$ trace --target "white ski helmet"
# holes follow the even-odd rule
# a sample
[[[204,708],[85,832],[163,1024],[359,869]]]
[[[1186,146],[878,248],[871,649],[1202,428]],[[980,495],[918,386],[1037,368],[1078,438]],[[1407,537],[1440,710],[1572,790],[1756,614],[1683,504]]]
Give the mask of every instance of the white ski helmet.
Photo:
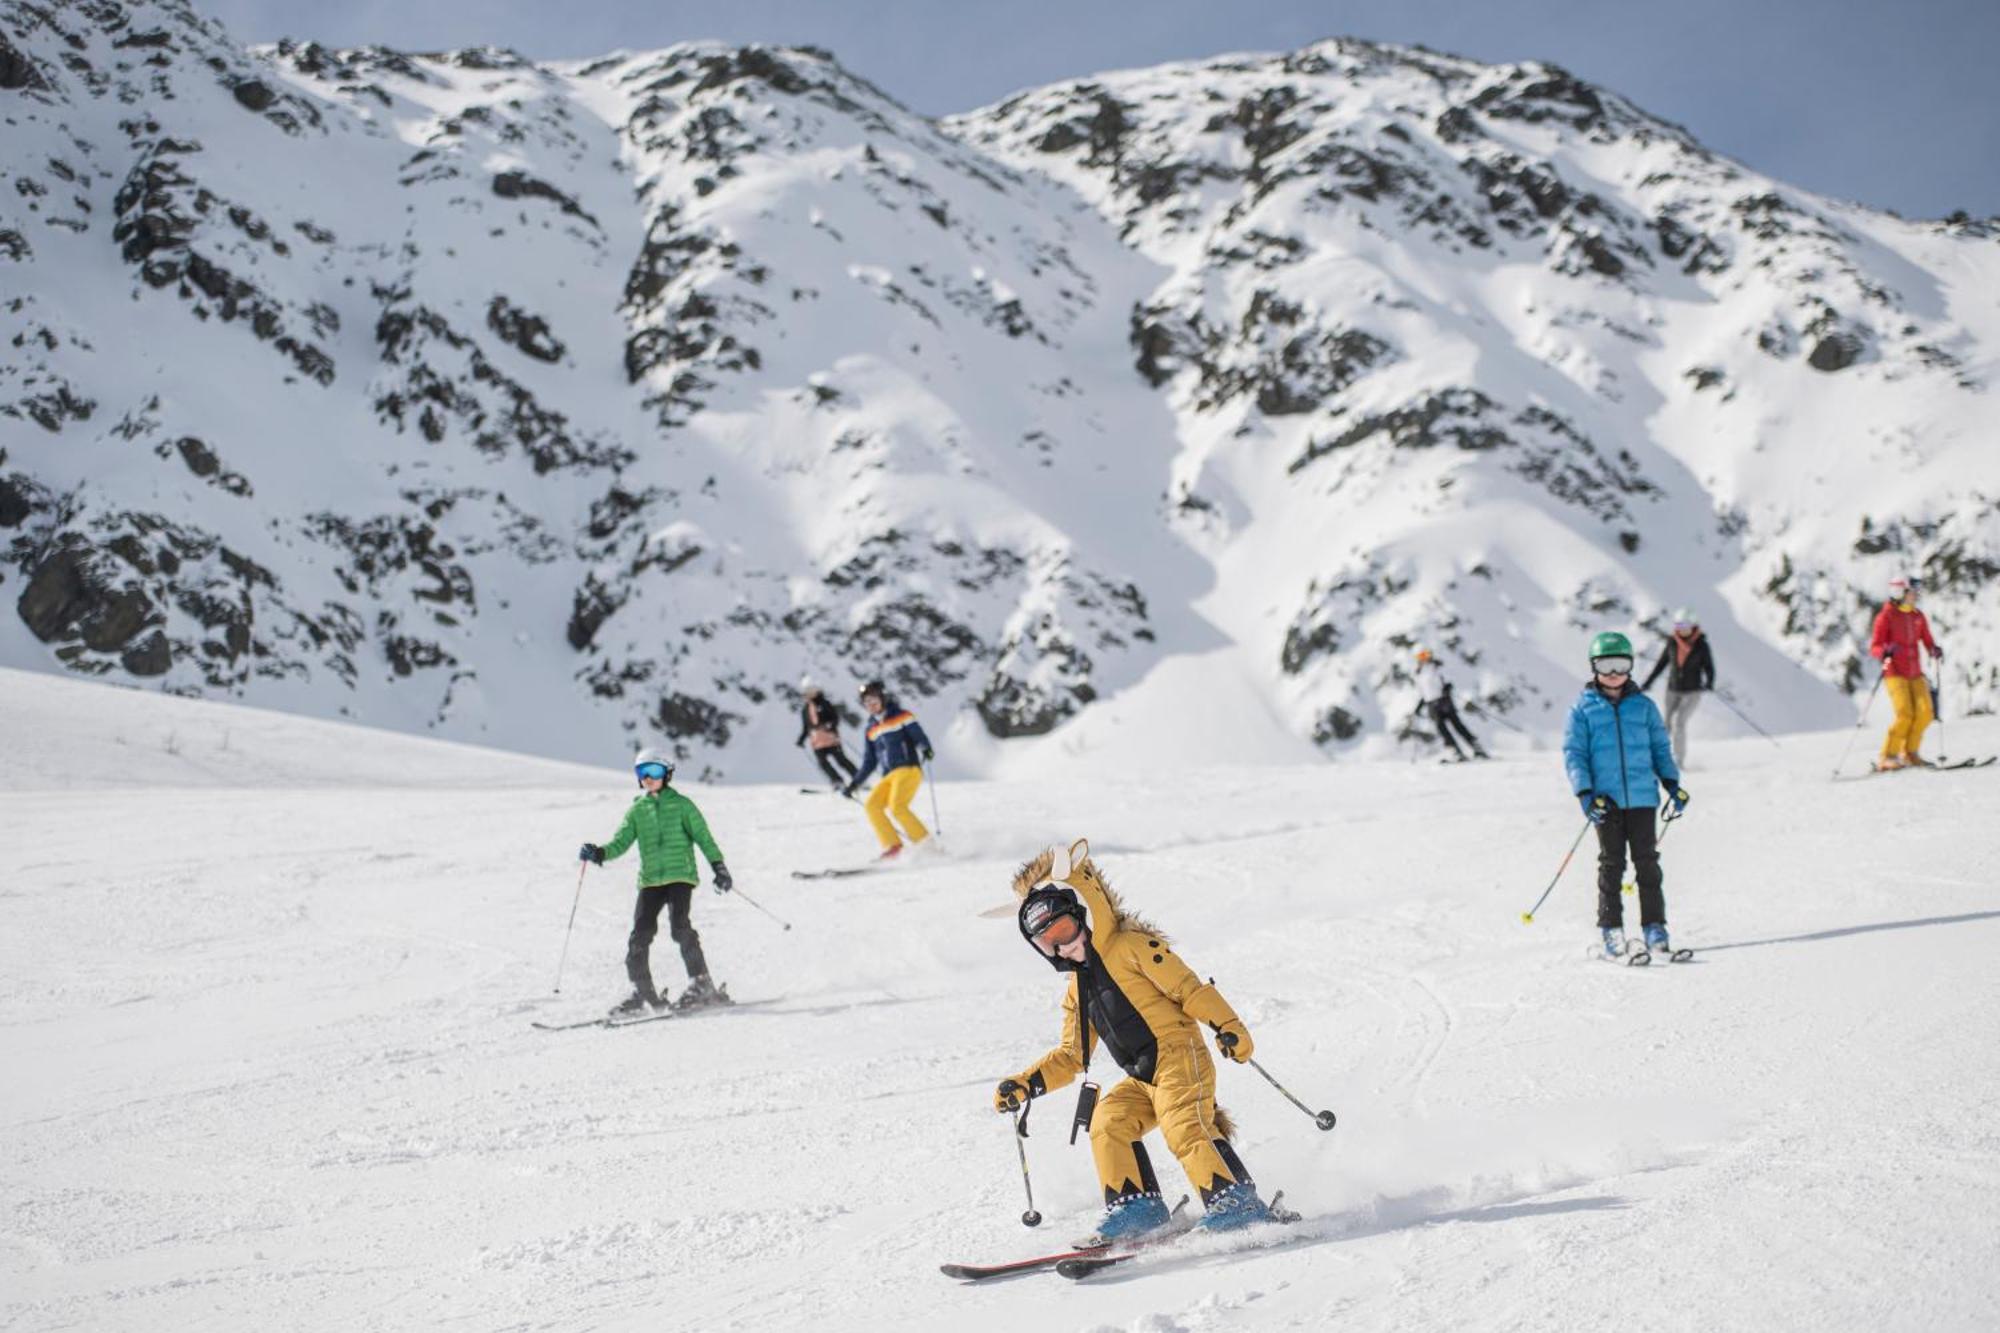
[[[1888,588],[1891,599],[1899,601],[1920,590],[1920,581],[1900,574],[1889,579]]]
[[[1693,610],[1684,606],[1675,609],[1672,614],[1672,621],[1674,630],[1698,628],[1699,622]]]
[[[799,683],[799,688],[802,695],[808,698],[816,697],[822,694],[822,690],[811,676],[807,675],[802,677]]]
[[[659,777],[663,781],[671,781],[674,771],[674,762],[660,751],[651,747],[639,749],[634,758],[633,764],[636,777],[642,780],[649,774],[645,771],[651,768],[664,769],[663,773],[651,775]]]

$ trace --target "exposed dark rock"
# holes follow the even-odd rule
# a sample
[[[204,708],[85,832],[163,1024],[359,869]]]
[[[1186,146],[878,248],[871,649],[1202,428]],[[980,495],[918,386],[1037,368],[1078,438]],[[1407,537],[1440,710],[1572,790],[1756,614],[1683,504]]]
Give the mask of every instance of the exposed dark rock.
[[[718,748],[726,745],[731,735],[731,725],[741,723],[744,719],[739,715],[727,712],[707,700],[677,692],[671,692],[661,695],[651,719],[659,731],[677,740],[698,739]]]
[[[1312,739],[1319,745],[1350,740],[1362,731],[1362,722],[1357,716],[1341,706],[1331,706],[1315,720]]]
[[[1864,349],[1864,343],[1857,337],[1847,332],[1836,332],[1821,338],[1815,344],[1808,356],[1808,363],[1814,368],[1823,372],[1835,372],[1854,364],[1860,357]]]
[[[178,441],[176,446],[182,458],[191,472],[198,477],[213,477],[220,469],[219,460],[212,450],[200,439],[193,437],[185,437]]]
[[[489,304],[487,314],[488,327],[505,342],[532,358],[547,363],[558,363],[566,353],[564,345],[551,334],[545,319],[517,308],[504,296],[495,296]]]
[[[4,33],[0,33],[0,91],[48,91],[49,85],[35,61],[12,46]]]
[[[493,194],[503,198],[544,198],[556,203],[564,214],[577,217],[601,229],[601,224],[568,195],[545,182],[519,171],[508,171],[496,175],[492,182]]]
[[[32,250],[27,240],[20,232],[0,227],[0,259],[18,263],[32,256]]]
[[[16,473],[0,477],[0,529],[17,527],[38,510],[35,495],[41,488],[24,474]]]
[[[81,639],[86,647],[99,652],[116,651],[147,625],[156,612],[142,590],[118,580],[115,571],[91,550],[87,540],[68,533],[28,576],[28,583],[16,606],[26,626],[44,643]]]
[[[254,112],[261,113],[268,109],[276,100],[276,94],[268,85],[259,80],[251,79],[239,82],[231,88],[232,95],[239,104]]]
[[[574,594],[572,614],[567,627],[567,638],[572,648],[581,651],[591,647],[597,632],[604,622],[624,604],[630,593],[622,586],[615,588],[606,585],[591,573]]]
[[[137,677],[152,677],[164,674],[172,665],[171,646],[164,631],[157,628],[123,652],[119,661],[126,672]]]
[[[1510,443],[1506,433],[1483,420],[1496,404],[1476,389],[1458,388],[1429,395],[1412,406],[1367,417],[1328,441],[1312,441],[1305,452],[1288,466],[1288,472],[1296,473],[1322,456],[1385,435],[1394,448],[1429,448],[1446,442],[1461,450],[1476,451],[1495,449]]]

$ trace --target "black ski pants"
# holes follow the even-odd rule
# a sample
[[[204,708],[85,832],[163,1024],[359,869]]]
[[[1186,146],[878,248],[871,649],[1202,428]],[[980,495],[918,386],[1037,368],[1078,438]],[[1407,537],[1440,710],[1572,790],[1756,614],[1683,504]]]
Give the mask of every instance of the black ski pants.
[[[815,751],[814,755],[824,773],[832,784],[843,787],[857,775],[856,767],[845,753],[843,746],[836,745]]]
[[[1475,752],[1483,752],[1479,743],[1463,722],[1450,698],[1441,698],[1431,703],[1431,716],[1437,727],[1441,738],[1461,759],[1466,756],[1451,732],[1454,727]]]
[[[637,991],[650,1000],[657,995],[650,969],[650,948],[657,935],[658,918],[663,906],[669,911],[670,937],[679,947],[683,963],[690,979],[707,974],[707,968],[699,937],[691,922],[690,904],[694,886],[686,882],[642,887],[639,891],[626,961],[628,975]]]
[[[1642,926],[1666,924],[1662,872],[1658,850],[1655,812],[1650,805],[1633,808],[1613,807],[1597,827],[1599,846],[1598,879],[1598,927],[1623,927],[1621,892],[1628,854],[1635,871]]]

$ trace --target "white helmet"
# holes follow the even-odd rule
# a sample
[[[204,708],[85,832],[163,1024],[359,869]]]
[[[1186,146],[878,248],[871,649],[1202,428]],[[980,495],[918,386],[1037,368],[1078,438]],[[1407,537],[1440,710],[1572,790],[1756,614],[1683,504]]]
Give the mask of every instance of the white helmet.
[[[1673,627],[1677,630],[1685,628],[1690,629],[1698,627],[1699,622],[1693,610],[1684,606],[1675,609],[1672,614]]]
[[[799,683],[799,688],[802,695],[806,697],[814,697],[824,693],[809,674],[802,677]]]
[[[1921,587],[1919,580],[1902,575],[1897,575],[1890,579],[1888,585],[1889,594],[1893,600],[1902,600],[1910,594],[1919,591]]]
[[[664,781],[671,781],[675,767],[673,761],[659,750],[651,747],[639,749],[633,760],[635,775],[642,780],[647,774],[645,770],[655,767],[665,770],[663,774],[654,774]]]

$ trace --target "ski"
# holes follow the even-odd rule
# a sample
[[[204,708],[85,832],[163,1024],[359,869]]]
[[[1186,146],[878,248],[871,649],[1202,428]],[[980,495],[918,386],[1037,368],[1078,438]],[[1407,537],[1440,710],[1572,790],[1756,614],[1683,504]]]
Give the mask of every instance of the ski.
[[[1993,765],[2000,756],[1987,756],[1948,762],[1940,762],[1926,766],[1933,771],[1950,771],[1983,768]]]
[[[991,1265],[943,1264],[939,1267],[945,1275],[965,1281],[980,1281],[993,1278],[1050,1270],[1066,1260],[1087,1258],[1115,1251],[1120,1253],[1147,1243],[1155,1243],[1182,1235],[1193,1228],[1194,1222],[1183,1220],[1182,1213],[1189,1200],[1183,1195],[1170,1214],[1170,1223],[1166,1229],[1151,1236],[1128,1242],[1096,1241],[1081,1242],[1069,1249],[1039,1256]]]
[[[1072,1280],[1079,1280],[1142,1255],[1155,1248],[1172,1243],[1199,1228],[1191,1226],[1173,1234],[1150,1237],[1108,1253],[1080,1254],[1059,1259],[1054,1266],[1059,1275]],[[1280,1189],[1269,1203],[1268,1225],[1288,1225],[1300,1221],[1300,1214],[1280,1207],[1284,1192]]]
[[[537,1030],[552,1032],[572,1031],[590,1028],[621,1028],[678,1019],[695,1018],[707,1013],[762,1006],[776,1002],[771,1000],[755,1000],[741,1003],[727,997],[726,983],[718,989],[722,999],[684,1007],[677,1005],[670,1006],[661,1011],[629,1017],[604,1016],[599,1018],[559,1024],[552,1024],[534,1021],[530,1025]]]
[[[790,872],[792,878],[803,880],[842,878],[870,874],[886,869],[886,865],[872,865],[837,867],[814,870],[794,870]]]
[[[1065,1261],[1098,1255],[1109,1249],[1109,1244],[1098,1244],[1025,1259],[990,1265],[977,1265],[950,1263],[940,1265],[940,1269],[946,1276],[970,1282],[982,1281],[993,1278],[1048,1270]]]

